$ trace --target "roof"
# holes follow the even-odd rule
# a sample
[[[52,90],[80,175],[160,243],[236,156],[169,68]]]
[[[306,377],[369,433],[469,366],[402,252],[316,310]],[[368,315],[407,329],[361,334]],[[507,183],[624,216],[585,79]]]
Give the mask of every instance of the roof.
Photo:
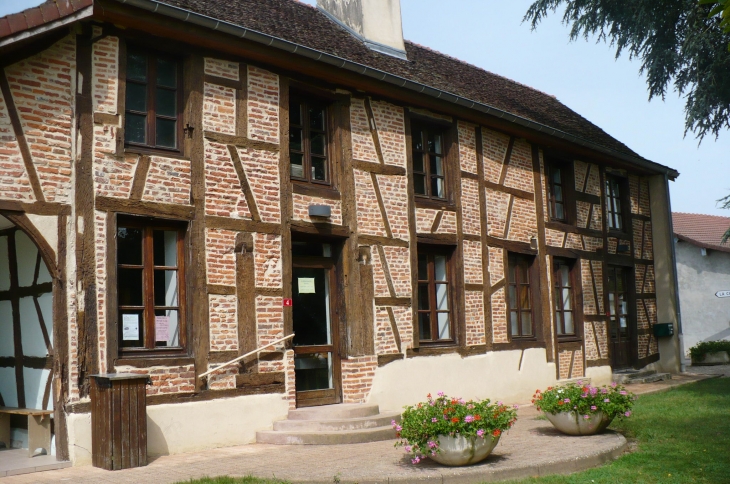
[[[467,106],[485,106],[496,115],[517,122],[524,120],[531,127],[611,154],[640,166],[667,173],[672,179],[678,175],[677,171],[645,159],[592,123],[560,102],[553,96],[409,41],[405,41],[407,60],[401,59],[373,51],[313,7],[295,0],[115,0],[123,3],[146,8],[161,14],[165,9],[157,7],[163,4],[192,13],[176,17],[187,20],[195,15],[236,26],[287,42],[383,73],[381,79],[394,75],[398,84],[416,83],[421,92],[434,94],[444,99],[451,95],[458,97]],[[34,10],[52,7],[87,4],[93,0],[50,0]],[[29,16],[30,10],[0,19],[0,23],[18,15]],[[219,29],[219,22],[209,22],[211,28]],[[0,38],[8,34],[0,28]]]
[[[93,0],[49,0],[36,7],[29,8],[21,12],[8,15],[0,18],[0,38],[16,34],[70,15],[80,10],[93,4]]]
[[[724,244],[720,243],[724,234],[730,227],[730,217],[726,217],[710,215],[674,212],[673,211],[672,216],[674,235],[680,239],[693,244],[701,248],[711,249],[719,251],[730,252],[730,240]]]

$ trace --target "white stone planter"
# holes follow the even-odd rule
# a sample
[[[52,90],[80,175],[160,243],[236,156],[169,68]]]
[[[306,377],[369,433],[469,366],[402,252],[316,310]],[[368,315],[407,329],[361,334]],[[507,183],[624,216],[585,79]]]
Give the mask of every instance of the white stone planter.
[[[727,351],[719,351],[721,352],[708,353],[704,355],[701,361],[692,360],[692,365],[699,366],[724,365],[730,363],[730,358]]]
[[[614,417],[608,417],[601,411],[597,411],[589,414],[589,418],[585,420],[584,415],[580,415],[575,412],[562,412],[555,414],[545,413],[546,417],[553,425],[557,429],[563,433],[570,435],[592,435],[603,431],[612,421]]]
[[[429,458],[443,465],[452,466],[460,466],[472,464],[482,461],[490,454],[499,441],[499,437],[494,437],[488,434],[483,438],[479,437],[467,438],[460,435],[453,437],[446,435],[438,435],[440,452],[438,452]]]

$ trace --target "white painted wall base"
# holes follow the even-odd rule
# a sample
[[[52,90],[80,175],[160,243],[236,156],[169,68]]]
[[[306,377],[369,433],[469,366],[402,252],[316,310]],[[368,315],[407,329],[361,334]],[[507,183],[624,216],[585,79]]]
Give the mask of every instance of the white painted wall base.
[[[536,389],[542,389],[556,382],[556,364],[547,362],[545,349],[525,349],[520,365],[521,350],[493,352],[463,358],[457,354],[412,358],[396,361],[377,369],[368,402],[380,404],[381,410],[400,411],[404,405],[410,405],[425,400],[429,392],[435,397],[437,392],[444,391],[448,396],[467,398],[488,398],[510,404],[530,402]]]
[[[147,407],[148,456],[175,454],[214,448],[247,444],[255,441],[256,431],[272,429],[272,421],[285,419],[290,408],[280,393],[268,395],[254,395],[178,404],[155,405]],[[70,414],[67,419],[69,437],[70,457],[73,465],[91,465],[91,415],[87,414]]]
[[[591,385],[596,386],[609,385],[613,380],[613,372],[611,366],[602,366],[600,367],[590,367],[586,368],[585,376],[591,379]]]

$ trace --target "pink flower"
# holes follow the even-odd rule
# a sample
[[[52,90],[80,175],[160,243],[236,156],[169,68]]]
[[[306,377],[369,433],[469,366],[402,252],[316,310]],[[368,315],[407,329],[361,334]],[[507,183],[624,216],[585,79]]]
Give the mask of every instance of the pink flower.
[[[592,407],[591,405],[591,410],[595,411],[596,409],[597,411],[597,408],[594,404]]]
[[[411,460],[412,462],[412,464],[417,464],[420,462],[421,458],[418,456],[417,456]]]
[[[612,382],[611,385],[613,388],[616,388],[617,384],[616,382]]]
[[[480,429],[477,431],[477,435],[480,437],[483,437],[485,433],[486,432],[482,429]]]
[[[432,423],[436,423],[438,420],[438,419],[434,417],[433,419],[432,417]]]
[[[410,453],[412,451],[412,447],[410,445],[406,445],[404,448],[406,452]]]
[[[601,391],[602,394],[604,394],[608,393],[608,390],[606,388],[602,388]]]
[[[604,401],[605,403],[609,403],[611,401],[609,400],[611,399],[608,398],[604,399]]]
[[[394,429],[397,425],[396,421],[395,420],[391,420],[391,424]]]
[[[624,415],[627,417],[628,417],[632,414],[631,413],[630,411],[626,411]]]
[[[584,415],[584,419],[589,419],[590,418],[589,415]]]
[[[464,420],[466,423],[470,423],[474,421],[474,417],[471,415],[467,415],[464,419]]]
[[[620,394],[623,395],[627,395],[627,392],[625,391],[620,391]]]
[[[570,399],[569,398],[565,398],[567,399],[564,399],[564,403],[570,403]]]
[[[396,425],[395,430],[399,432],[402,430],[402,426],[398,425]]]
[[[519,405],[515,404],[513,406],[514,409],[519,409]]]
[[[443,397],[444,396],[444,392],[441,391],[436,394],[440,397]]]
[[[439,445],[434,441],[428,441],[428,444],[429,448],[433,449],[437,447]]]
[[[431,456],[435,456],[436,455],[436,451],[431,451]]]

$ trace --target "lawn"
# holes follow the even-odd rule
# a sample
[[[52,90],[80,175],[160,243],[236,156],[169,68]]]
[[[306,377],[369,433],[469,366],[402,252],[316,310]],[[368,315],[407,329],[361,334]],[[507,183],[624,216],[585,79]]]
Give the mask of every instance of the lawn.
[[[730,378],[707,380],[673,389],[664,393],[642,396],[636,403],[632,417],[610,427],[624,434],[632,443],[634,451],[602,467],[567,476],[553,476],[515,481],[511,484],[568,484],[663,483],[701,483],[716,484],[730,481]],[[182,482],[178,484],[284,484],[286,481],[251,478],[237,478],[222,477]]]

